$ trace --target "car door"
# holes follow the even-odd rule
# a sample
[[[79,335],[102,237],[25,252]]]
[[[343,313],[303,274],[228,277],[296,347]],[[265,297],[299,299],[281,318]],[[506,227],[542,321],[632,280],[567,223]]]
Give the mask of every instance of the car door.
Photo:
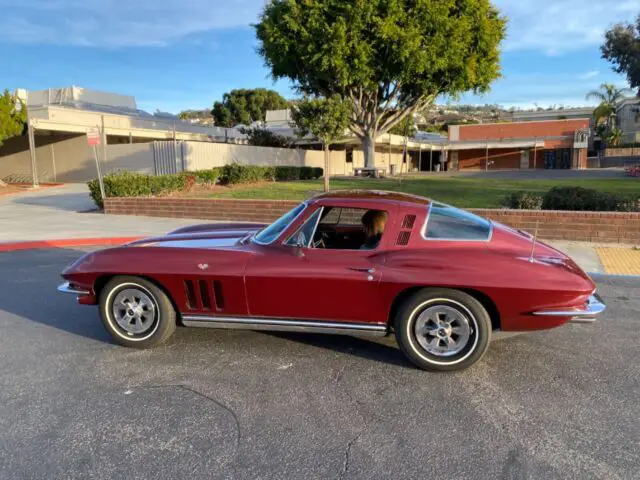
[[[383,240],[377,250],[339,250],[316,248],[311,244],[314,235],[305,235],[306,246],[296,246],[291,242],[272,246],[253,256],[248,263],[245,277],[249,314],[253,317],[266,317],[353,322],[386,323],[388,312],[377,295],[384,265]],[[315,221],[317,228],[318,210],[309,214],[303,226]]]

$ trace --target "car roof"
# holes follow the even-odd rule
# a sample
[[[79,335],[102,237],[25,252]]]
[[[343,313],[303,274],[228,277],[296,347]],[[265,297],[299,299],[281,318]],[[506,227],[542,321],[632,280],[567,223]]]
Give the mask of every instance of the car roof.
[[[374,201],[381,201],[386,203],[403,204],[409,204],[413,206],[419,205],[426,206],[430,204],[431,200],[425,197],[400,192],[376,190],[339,190],[320,194],[311,198],[310,202],[329,200]]]

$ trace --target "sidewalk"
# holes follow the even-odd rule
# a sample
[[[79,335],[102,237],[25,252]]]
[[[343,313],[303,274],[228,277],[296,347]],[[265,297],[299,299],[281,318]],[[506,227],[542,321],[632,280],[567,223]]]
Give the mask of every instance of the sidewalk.
[[[100,238],[146,236],[162,234],[178,227],[202,222],[195,219],[167,219],[159,218],[106,215],[95,212],[84,213],[96,208],[88,193],[88,187],[83,184],[70,184],[61,187],[33,190],[22,193],[0,198],[0,243],[49,240],[75,238]]]

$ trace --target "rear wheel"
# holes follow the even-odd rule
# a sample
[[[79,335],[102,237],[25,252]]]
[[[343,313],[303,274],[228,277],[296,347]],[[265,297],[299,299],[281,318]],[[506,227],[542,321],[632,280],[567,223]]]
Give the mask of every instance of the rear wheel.
[[[488,348],[492,329],[490,316],[480,302],[471,296],[458,290],[442,289],[424,289],[414,294],[399,308],[395,320],[396,339],[401,349],[413,364],[425,370],[442,371],[453,371],[468,368],[480,359]]]
[[[105,327],[117,342],[124,346],[136,348],[149,348],[160,344],[167,340],[174,332],[176,327],[176,313],[167,295],[158,287],[147,280],[138,277],[118,276],[110,280],[101,291],[99,304],[101,317]]]

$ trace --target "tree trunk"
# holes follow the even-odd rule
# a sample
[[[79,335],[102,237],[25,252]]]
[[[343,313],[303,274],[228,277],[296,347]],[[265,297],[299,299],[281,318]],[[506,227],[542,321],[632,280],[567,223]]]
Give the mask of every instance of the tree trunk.
[[[375,168],[375,135],[372,131],[366,134],[363,140],[363,145],[365,164],[365,168]]]
[[[324,191],[329,193],[330,187],[330,155],[329,144],[325,142],[324,147]]]

